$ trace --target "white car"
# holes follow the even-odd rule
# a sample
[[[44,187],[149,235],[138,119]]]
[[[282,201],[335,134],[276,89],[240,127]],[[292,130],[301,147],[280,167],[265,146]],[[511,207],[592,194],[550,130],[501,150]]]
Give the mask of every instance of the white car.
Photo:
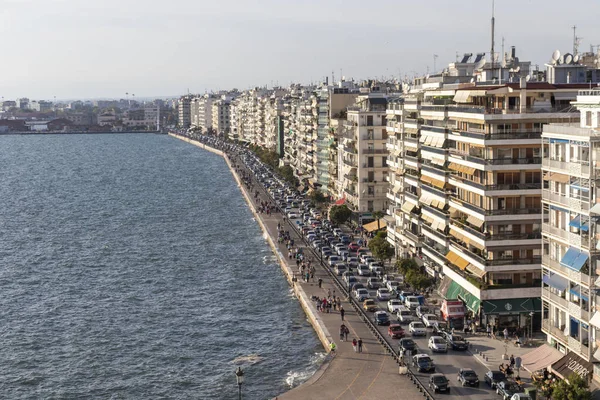
[[[375,261],[375,260],[372,255],[373,254],[367,253],[365,253],[360,256],[360,261],[363,263],[368,264],[368,262],[372,262]],[[368,260],[370,261],[367,261]]]
[[[433,310],[432,307],[421,305],[416,308],[416,315],[420,318],[421,318],[426,314],[433,314]]]
[[[377,294],[376,296],[379,301],[386,301],[390,299],[390,293],[388,289],[386,288],[380,288],[377,290]]]
[[[370,296],[368,290],[364,288],[360,288],[355,290],[355,296],[356,298],[359,302],[363,302],[365,300],[370,298]]]
[[[373,268],[378,267],[383,267],[383,264],[381,262],[375,261],[373,262],[369,262],[368,264],[370,269],[373,270]]]
[[[400,308],[403,305],[401,301],[397,299],[392,299],[388,301],[387,306],[388,311],[395,314]]]
[[[434,352],[447,352],[448,350],[448,346],[446,341],[440,336],[431,336],[428,342],[428,347]]]
[[[390,292],[397,292],[400,286],[400,283],[396,281],[387,281],[386,284],[386,286]]]
[[[359,275],[362,276],[370,276],[370,271],[366,265],[362,265],[362,264],[358,266],[357,270]]]
[[[426,328],[423,324],[423,323],[416,321],[409,323],[409,332],[410,332],[412,336],[426,336],[427,332]]]
[[[333,267],[336,263],[341,262],[342,262],[341,258],[339,256],[335,256],[333,255],[329,257],[328,263],[330,267]]]
[[[374,275],[379,276],[384,272],[383,268],[378,266],[374,266],[376,267],[371,268],[371,271]]]
[[[415,309],[420,305],[420,302],[419,297],[415,296],[408,296],[405,301],[405,305],[409,308],[414,310]]]
[[[298,219],[299,217],[299,215],[298,214],[294,212],[290,212],[288,215],[288,218],[291,219]]]
[[[422,317],[423,324],[427,327],[432,327],[434,322],[437,322],[438,320],[437,316],[433,314],[424,314]]]

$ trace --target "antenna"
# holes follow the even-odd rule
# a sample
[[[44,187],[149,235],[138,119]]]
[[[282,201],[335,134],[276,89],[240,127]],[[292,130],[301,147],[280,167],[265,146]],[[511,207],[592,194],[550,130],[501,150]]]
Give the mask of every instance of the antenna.
[[[439,55],[435,54],[433,56],[433,71],[434,75],[436,71],[436,61],[438,57],[438,56]]]
[[[494,70],[494,63],[495,53],[494,49],[495,41],[495,0],[492,0],[492,8],[491,29],[491,62],[492,78],[493,80]]]

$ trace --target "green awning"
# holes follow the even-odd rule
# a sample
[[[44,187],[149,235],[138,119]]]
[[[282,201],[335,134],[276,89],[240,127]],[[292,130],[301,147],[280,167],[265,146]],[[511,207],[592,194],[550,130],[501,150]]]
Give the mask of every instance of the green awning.
[[[517,299],[493,300],[487,300],[483,301],[483,309],[486,314],[513,314],[529,312],[541,312],[541,300],[538,298],[519,298]]]
[[[458,299],[462,300],[465,304],[465,306],[476,314],[478,313],[480,306],[481,302],[479,298],[471,293],[466,289],[462,287],[456,281],[452,281],[449,286],[447,291],[444,297],[447,299]]]

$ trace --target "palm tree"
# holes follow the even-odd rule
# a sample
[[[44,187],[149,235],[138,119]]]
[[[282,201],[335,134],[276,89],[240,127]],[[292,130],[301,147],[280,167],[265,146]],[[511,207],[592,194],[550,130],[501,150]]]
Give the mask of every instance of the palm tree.
[[[377,229],[379,232],[380,228],[380,220],[384,215],[384,213],[380,211],[377,211],[372,213],[373,217],[376,219],[377,223]]]

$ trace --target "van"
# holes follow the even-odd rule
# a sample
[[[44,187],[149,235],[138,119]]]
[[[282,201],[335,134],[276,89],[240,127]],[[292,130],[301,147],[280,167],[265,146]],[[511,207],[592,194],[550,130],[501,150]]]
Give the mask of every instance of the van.
[[[416,320],[415,316],[413,314],[410,309],[405,306],[400,306],[397,310],[396,314],[399,322],[403,324],[407,324]]]

